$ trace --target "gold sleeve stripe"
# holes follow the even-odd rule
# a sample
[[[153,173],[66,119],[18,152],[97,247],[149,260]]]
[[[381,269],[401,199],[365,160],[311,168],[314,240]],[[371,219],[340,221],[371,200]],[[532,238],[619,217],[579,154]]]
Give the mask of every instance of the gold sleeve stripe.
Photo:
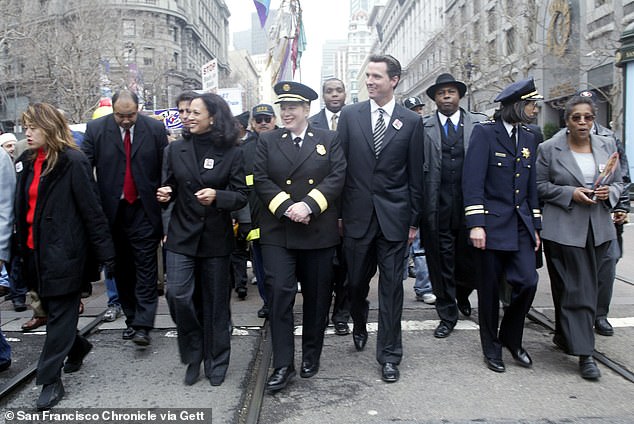
[[[541,210],[539,209],[534,209],[532,210],[533,214],[541,214]]]
[[[246,179],[246,185],[248,186],[252,186],[254,183],[254,175],[252,174],[248,174],[250,175],[246,175],[245,181]]]
[[[465,207],[465,212],[467,212],[473,210],[484,210],[484,205],[471,205],[473,206],[469,206]]]
[[[269,210],[275,215],[276,211],[282,203],[283,203],[287,200],[290,199],[290,195],[288,193],[284,192],[280,192],[273,198],[269,204]]]
[[[327,209],[328,205],[327,199],[325,197],[319,190],[315,189],[312,189],[308,194],[308,196],[312,198],[317,203],[321,210],[321,212],[325,211]]]
[[[484,209],[480,210],[476,210],[468,211],[465,212],[465,216],[467,216],[479,214],[485,214],[485,213]]]

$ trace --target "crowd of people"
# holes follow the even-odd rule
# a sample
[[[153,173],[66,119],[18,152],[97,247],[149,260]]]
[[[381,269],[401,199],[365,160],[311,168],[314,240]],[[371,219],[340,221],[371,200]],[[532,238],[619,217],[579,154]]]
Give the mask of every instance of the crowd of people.
[[[167,303],[177,329],[180,360],[186,366],[184,383],[191,386],[199,380],[201,365],[212,387],[224,383],[231,354],[230,300],[233,286],[239,300],[247,296],[246,261],[251,259],[262,306],[257,315],[270,321],[274,368],[265,385],[270,394],[284,389],[295,375],[294,306],[299,284],[303,298],[300,377],[308,379],[319,372],[325,330],[330,320],[338,336],[351,334],[355,350],[363,351],[368,343],[369,294],[371,279],[378,270],[378,329],[375,352],[383,382],[398,382],[403,351],[401,320],[409,255],[413,256],[416,299],[434,305],[439,319],[433,337],[446,338],[452,334],[460,315],[471,316],[470,294],[477,289],[480,338],[485,365],[494,372],[505,372],[504,347],[519,366],[530,368],[534,362],[522,344],[524,321],[535,296],[543,246],[552,289],[556,323],[554,343],[566,353],[578,356],[581,377],[596,380],[601,374],[593,358],[594,332],[609,337],[614,331],[607,319],[615,269],[623,245],[617,241],[629,209],[629,173],[621,142],[611,131],[596,124],[596,103],[588,90],[571,97],[564,110],[565,129],[546,142],[534,122],[541,97],[531,77],[512,83],[494,98],[500,105],[492,119],[459,106],[468,86],[445,72],[425,91],[437,110],[421,117],[423,103],[418,96],[397,101],[395,94],[402,73],[399,61],[390,55],[370,55],[365,75],[369,100],[345,106],[345,84],[334,77],[322,83],[323,110],[310,117],[310,104],[320,96],[309,86],[290,80],[274,85],[281,126],[273,105],[263,103],[234,118],[224,99],[212,93],[184,92],[175,100],[184,129],[170,138],[161,122],[139,113],[139,98],[130,90],[120,90],[112,97],[112,113],[89,122],[79,148],[62,113],[50,104],[31,104],[22,116],[27,146],[17,155],[15,136],[0,135],[0,265],[8,265],[12,280],[23,281],[23,291],[15,290],[13,306],[23,308],[26,288],[40,300],[47,336],[38,362],[37,383],[43,386],[36,404],[39,409],[53,408],[65,394],[60,374],[78,371],[93,345],[75,331],[87,283],[98,280],[101,269],[112,285],[107,318],[114,321],[123,310],[126,326],[121,338],[142,347],[150,345],[159,296],[157,282],[165,273]],[[11,366],[10,347],[0,338],[0,371]],[[500,323],[500,300],[505,310]]]

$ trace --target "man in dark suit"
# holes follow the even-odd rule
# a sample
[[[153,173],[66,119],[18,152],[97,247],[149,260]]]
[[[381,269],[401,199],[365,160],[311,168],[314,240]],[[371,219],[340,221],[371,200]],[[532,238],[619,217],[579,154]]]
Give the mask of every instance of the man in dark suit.
[[[400,63],[393,57],[386,55],[371,55],[366,70],[366,84],[370,100],[344,107],[339,120],[338,131],[348,162],[345,185],[342,195],[342,213],[344,237],[344,250],[348,272],[348,283],[352,318],[354,323],[353,340],[356,350],[364,350],[368,338],[366,326],[369,308],[367,297],[371,278],[379,267],[379,321],[376,356],[382,367],[382,379],[387,382],[396,382],[399,378],[398,365],[402,357],[401,321],[403,298],[402,280],[407,243],[413,241],[418,229],[422,199],[422,164],[423,160],[422,123],[420,116],[395,102],[394,90],[399,82],[401,73]]]
[[[443,338],[448,337],[457,323],[459,308],[467,317],[472,312],[468,297],[473,287],[472,256],[467,242],[468,238],[464,220],[462,190],[462,167],[472,129],[475,123],[486,119],[486,116],[466,111],[460,107],[460,99],[464,97],[467,90],[466,85],[449,74],[445,73],[438,76],[435,83],[426,90],[427,95],[434,100],[437,107],[436,112],[424,118],[424,183],[426,198],[423,208],[421,234],[424,242],[433,290],[436,297],[435,305],[440,321],[434,332],[434,337]]]
[[[462,186],[465,210],[465,221],[474,250],[477,282],[480,335],[484,359],[488,368],[495,372],[505,372],[505,366],[502,357],[502,347],[506,347],[519,366],[532,367],[532,360],[522,345],[524,321],[534,298],[538,279],[535,252],[540,246],[541,213],[537,195],[535,165],[537,145],[535,135],[524,124],[531,119],[525,109],[526,104],[544,98],[536,91],[533,78],[514,82],[496,97],[495,102],[501,102],[502,106],[495,114],[495,120],[483,122],[473,128],[464,162]],[[498,331],[499,307],[499,284],[504,276],[512,288],[512,295]]]
[[[338,213],[337,202],[343,186],[346,164],[337,134],[331,131],[311,128],[308,123],[309,102],[317,98],[317,94],[307,86],[293,81],[283,81],[274,86],[281,108],[281,118],[286,127],[262,134],[257,146],[254,173],[256,191],[266,209],[260,218],[261,241],[269,303],[274,371],[266,383],[267,391],[274,392],[283,389],[295,374],[294,361],[294,330],[293,307],[295,301],[297,280],[302,282],[303,310],[302,359],[300,377],[309,378],[318,373],[329,306],[331,301],[332,261],[339,238],[337,225]]]
[[[336,256],[334,260],[334,270],[333,287],[334,299],[331,320],[334,326],[335,334],[340,335],[346,335],[350,333],[348,322],[350,317],[350,308],[347,293],[347,277],[342,242],[336,247]],[[322,97],[326,106],[318,113],[309,118],[309,124],[314,128],[321,128],[336,131],[339,117],[341,110],[345,104],[346,95],[344,82],[336,78],[331,78],[324,81],[322,88]]]
[[[157,288],[157,248],[162,235],[161,210],[155,195],[161,181],[163,151],[167,143],[166,130],[161,122],[138,113],[138,98],[136,94],[123,89],[113,96],[113,114],[88,122],[82,149],[96,170],[96,177],[103,207],[111,228],[116,254],[116,283],[126,320],[127,327],[123,334],[123,340],[132,339],[138,346],[148,346],[151,341],[149,333],[153,326],[158,303]]]

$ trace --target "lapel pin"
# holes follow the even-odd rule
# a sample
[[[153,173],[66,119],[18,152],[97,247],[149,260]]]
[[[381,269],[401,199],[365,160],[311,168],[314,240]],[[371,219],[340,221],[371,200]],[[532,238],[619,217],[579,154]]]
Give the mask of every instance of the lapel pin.
[[[403,124],[399,119],[395,119],[392,125],[396,130],[400,130]]]
[[[213,169],[214,165],[214,159],[210,158],[205,158],[204,160],[203,167],[206,169]]]

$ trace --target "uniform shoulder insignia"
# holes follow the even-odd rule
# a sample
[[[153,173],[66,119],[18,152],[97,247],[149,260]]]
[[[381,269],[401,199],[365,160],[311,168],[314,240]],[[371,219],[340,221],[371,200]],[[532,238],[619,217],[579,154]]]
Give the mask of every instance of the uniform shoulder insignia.
[[[481,120],[480,124],[485,125],[491,125],[495,123],[495,120],[493,119],[490,119],[482,121]]]
[[[521,127],[525,130],[531,132],[533,132],[533,130],[528,126],[524,124],[521,124]]]

